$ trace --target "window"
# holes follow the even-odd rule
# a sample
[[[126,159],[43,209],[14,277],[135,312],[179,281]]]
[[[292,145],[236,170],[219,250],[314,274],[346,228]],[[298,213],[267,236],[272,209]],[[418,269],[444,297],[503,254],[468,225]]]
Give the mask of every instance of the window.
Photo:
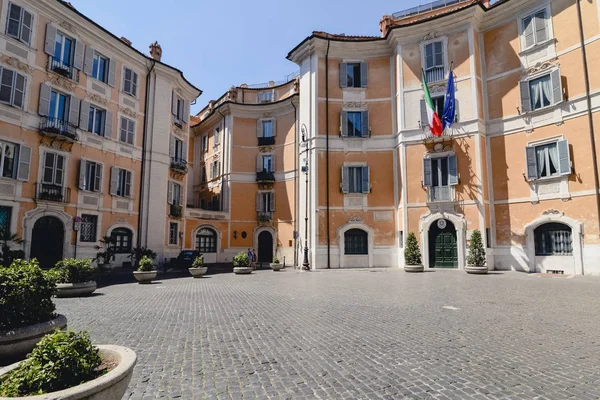
[[[26,79],[24,76],[6,68],[0,68],[1,73],[0,86],[0,102],[6,104],[23,109],[24,99]]]
[[[356,88],[367,87],[367,63],[362,62],[355,62],[353,63],[341,63],[340,74],[340,87]]]
[[[172,245],[177,245],[178,241],[178,223],[174,222],[170,222],[169,227],[169,244]]]
[[[540,226],[534,230],[535,248],[536,256],[573,256],[572,230],[569,226],[559,223],[549,223]]]
[[[275,211],[275,194],[272,190],[268,192],[258,192],[256,200],[256,211],[263,215],[271,216],[271,213]]]
[[[9,3],[8,14],[8,19],[6,27],[6,34],[9,36],[28,44],[30,44],[31,38],[31,34],[33,23],[33,15],[23,8],[15,4]]]
[[[108,67],[109,59],[95,52],[94,53],[93,58],[92,77],[98,80],[106,83],[108,78]]]
[[[428,201],[450,201],[454,200],[454,186],[458,184],[457,160],[455,155],[451,155],[446,157],[426,158],[423,161],[423,186],[428,187]]]
[[[202,135],[201,148],[201,152],[203,153],[207,153],[208,151],[208,135],[204,135],[203,137]]]
[[[184,100],[176,96],[175,103],[175,121],[179,123],[183,123],[184,118],[183,114],[184,114]]]
[[[115,228],[111,233],[111,239],[114,247],[113,248],[116,254],[130,254],[132,249],[132,231],[128,229],[124,228]]]
[[[177,184],[178,183],[169,182],[170,190],[169,196],[170,204],[178,206],[182,204],[182,198],[181,193],[182,195],[182,189],[181,185]]]
[[[263,171],[270,172],[274,172],[273,157],[272,155],[263,155],[262,158],[263,167]]]
[[[445,80],[445,66],[444,41],[435,41],[424,45],[424,58],[425,74],[427,82],[435,82]]]
[[[95,215],[88,215],[84,214],[81,216],[80,235],[80,242],[96,242],[97,232],[97,227],[98,217]]]
[[[173,137],[172,138],[171,147],[170,151],[170,155],[174,160],[181,161],[181,160],[185,161],[186,158],[184,152],[185,154],[184,147],[184,142],[177,138]]]
[[[265,92],[260,92],[258,95],[258,99],[260,103],[265,103],[274,101],[273,100],[273,93],[272,91],[269,91]]]
[[[368,166],[347,166],[342,168],[342,191],[344,194],[353,193],[362,193],[366,194],[370,192],[370,171]]]
[[[571,164],[568,143],[566,140],[559,140],[554,142],[537,145],[531,145],[526,148],[527,176],[530,180],[550,177],[570,175],[571,171]]]
[[[16,178],[16,154],[18,150],[18,146],[14,144],[0,141],[0,173],[2,177],[7,178]]]
[[[363,128],[362,123],[362,112],[347,112],[347,137],[363,137],[362,128]]]
[[[445,95],[440,96],[432,97],[432,101],[436,112],[441,119],[444,111],[445,101]],[[425,99],[421,99],[420,104],[420,126],[423,127],[429,126],[428,123],[428,109],[426,104]],[[458,121],[459,111],[458,105],[458,101],[459,100],[455,99],[455,122]]]
[[[216,211],[220,211],[220,195],[213,195],[211,201],[211,210]]]
[[[59,123],[64,122],[65,124],[68,120],[69,106],[69,97],[61,93],[52,90],[50,95],[49,118]]]
[[[46,152],[44,155],[44,160],[42,178],[43,183],[47,184],[51,184],[59,186],[63,186],[63,177],[65,165],[65,161],[64,156],[59,154],[50,152]]]
[[[534,79],[520,82],[521,104],[521,112],[527,112],[540,109],[557,104],[563,101],[562,84],[562,79],[560,74],[560,70],[556,69],[550,73]]]
[[[94,106],[90,106],[89,112],[88,129],[89,132],[96,134],[100,136],[104,136],[104,127],[106,115],[106,112]]]
[[[124,78],[123,91],[128,94],[132,96],[137,97],[138,78],[138,74],[129,68],[125,67],[124,70]]]
[[[206,228],[202,228],[204,229],[200,229],[196,236],[196,249],[201,253],[217,253],[217,235],[216,231]]]
[[[135,128],[135,121],[129,119],[121,116],[120,131],[119,140],[124,143],[132,145],[134,144]]]
[[[546,9],[544,9],[522,19],[522,32],[523,50],[533,47],[546,41],[549,39],[548,24],[548,19]]]
[[[210,173],[210,179],[214,179],[218,177],[219,175],[219,162],[217,161],[213,161],[210,168],[211,168]]]
[[[131,187],[132,185],[132,173],[126,170],[114,167],[111,170],[111,195],[122,197],[132,197]]]
[[[80,167],[81,168],[80,175],[80,189],[93,192],[100,192],[101,190],[102,173],[103,165],[98,163],[84,160],[82,160]]]
[[[262,121],[263,131],[263,137],[272,137],[274,136],[273,127],[273,120],[264,120]]]
[[[552,89],[550,75],[545,76],[529,81],[529,86],[532,103],[532,109],[534,110],[549,106],[552,102]]]
[[[12,211],[12,207],[2,206],[0,206],[0,233],[4,233],[9,234],[11,233],[11,223]]]
[[[345,251],[345,255],[368,255],[368,235],[365,231],[358,229],[352,229],[344,232]]]
[[[206,183],[207,179],[206,171],[206,167],[204,166],[202,167],[201,178],[201,183]]]
[[[69,68],[72,64],[72,58],[74,46],[74,40],[66,36],[60,32],[57,32],[56,35],[54,55],[54,60],[61,63],[64,66]]]
[[[214,135],[214,145],[215,147],[219,145],[220,143],[220,131],[221,131],[220,127],[216,127],[215,129],[214,127],[213,137]]]

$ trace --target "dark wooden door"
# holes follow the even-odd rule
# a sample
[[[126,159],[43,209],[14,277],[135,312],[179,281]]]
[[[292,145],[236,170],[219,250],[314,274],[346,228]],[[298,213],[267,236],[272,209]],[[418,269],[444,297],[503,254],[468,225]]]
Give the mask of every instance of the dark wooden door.
[[[273,238],[270,232],[264,231],[259,234],[258,241],[258,262],[263,263],[271,263],[273,259]]]
[[[64,234],[65,236],[64,228],[62,222],[55,217],[45,216],[36,221],[33,228],[32,237],[30,257],[32,259],[36,258],[39,262],[41,268],[48,269],[54,267],[56,263],[63,258]]]
[[[443,229],[439,227],[440,225],[434,222],[430,227],[429,236],[429,267],[434,268],[458,268],[458,262],[456,233],[454,225],[449,221],[446,220]]]

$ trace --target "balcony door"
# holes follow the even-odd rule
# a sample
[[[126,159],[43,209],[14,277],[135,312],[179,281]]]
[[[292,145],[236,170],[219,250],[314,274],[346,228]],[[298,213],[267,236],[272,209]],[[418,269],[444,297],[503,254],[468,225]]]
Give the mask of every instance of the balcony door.
[[[65,232],[63,224],[58,218],[51,216],[44,216],[36,221],[33,228],[30,259],[36,258],[39,261],[41,268],[48,269],[54,267],[56,263],[63,258],[63,251]]]

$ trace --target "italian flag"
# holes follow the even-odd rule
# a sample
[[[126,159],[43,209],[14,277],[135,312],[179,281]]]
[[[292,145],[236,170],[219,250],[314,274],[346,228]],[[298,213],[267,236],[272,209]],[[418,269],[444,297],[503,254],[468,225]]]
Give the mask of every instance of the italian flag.
[[[424,71],[422,71],[422,84],[425,95],[425,100],[427,111],[428,119],[428,123],[430,127],[432,134],[438,137],[442,136],[443,130],[443,125],[441,120],[435,109],[428,87]]]

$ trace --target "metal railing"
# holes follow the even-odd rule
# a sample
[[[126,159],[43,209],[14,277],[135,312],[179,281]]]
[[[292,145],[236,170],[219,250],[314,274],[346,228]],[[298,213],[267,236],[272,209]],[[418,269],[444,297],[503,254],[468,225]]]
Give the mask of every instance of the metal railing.
[[[271,146],[275,144],[275,137],[271,136],[272,137],[259,137],[258,140],[258,146]]]
[[[257,211],[257,221],[260,222],[268,222],[272,221],[273,216],[273,212],[261,211]]]
[[[298,70],[297,70],[285,76],[283,80],[276,81],[256,84],[250,84],[249,83],[248,88],[253,89],[259,89],[266,88],[283,85],[293,80],[300,75],[300,71]]]
[[[275,181],[274,172],[264,170],[262,171],[257,173],[256,181],[259,182],[273,182]]]
[[[426,70],[425,73],[427,83],[431,83],[435,82],[444,81],[446,77],[445,76],[445,68],[443,67],[437,67]]]
[[[186,173],[188,169],[187,166],[187,161],[183,159],[174,157],[171,157],[171,161],[170,166],[171,169],[185,173]]]
[[[75,76],[73,67],[65,62],[59,58],[51,56],[49,59],[49,69],[54,72],[60,75],[73,80]]]
[[[180,205],[176,205],[174,204],[170,206],[170,215],[177,218],[182,217],[183,213],[183,207]]]
[[[417,15],[432,11],[437,9],[446,7],[451,5],[458,4],[464,2],[471,1],[473,0],[440,0],[429,3],[411,8],[392,14],[392,19],[399,19],[414,15]]]
[[[427,198],[428,203],[451,202],[455,201],[455,186],[433,186],[428,188],[428,193],[427,191],[428,200]]]
[[[72,140],[78,140],[78,136],[76,132],[76,126],[73,125],[66,121],[52,117],[43,117],[40,123],[40,131],[46,133],[58,135],[66,137]]]
[[[70,203],[70,188],[69,188],[54,184],[42,183],[36,183],[36,200],[51,201],[51,202]]]

